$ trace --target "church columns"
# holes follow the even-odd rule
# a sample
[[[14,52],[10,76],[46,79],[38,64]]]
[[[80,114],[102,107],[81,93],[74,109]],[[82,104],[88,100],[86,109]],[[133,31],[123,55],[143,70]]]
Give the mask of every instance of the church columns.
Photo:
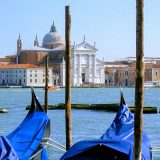
[[[81,78],[82,71],[81,64],[81,56],[82,55],[78,54],[79,58],[78,61],[79,59],[78,64],[78,83],[79,85],[82,84],[82,78],[81,80],[82,76]]]
[[[93,73],[92,60],[92,55],[89,54],[89,56],[88,54],[89,58],[88,63],[89,61],[88,68],[89,71],[88,72],[88,81],[91,83],[93,83],[93,79],[92,76],[93,78]]]
[[[94,72],[93,76],[94,80],[93,78],[93,83],[96,83],[96,58],[94,54],[94,66],[93,64],[94,68],[94,70],[93,68]]]
[[[77,68],[76,63],[76,58],[77,54],[76,56],[73,49],[72,54],[73,56],[71,66],[72,70],[71,74],[72,73],[71,77],[72,75],[72,82],[71,82],[73,86],[75,85],[76,71],[76,66]]]
[[[90,55],[88,55],[87,60],[88,65],[86,65],[87,69],[86,73],[87,73],[86,77],[86,81],[89,82],[90,82],[90,78],[89,80],[90,74]]]

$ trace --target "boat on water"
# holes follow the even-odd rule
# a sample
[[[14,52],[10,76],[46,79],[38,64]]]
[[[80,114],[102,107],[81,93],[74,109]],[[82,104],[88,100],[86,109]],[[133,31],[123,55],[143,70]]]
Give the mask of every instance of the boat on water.
[[[51,91],[60,90],[60,87],[54,87],[56,86],[52,87],[48,87],[48,91]],[[45,88],[44,89],[45,91]]]
[[[116,116],[111,125],[106,131],[99,139],[91,140],[84,140],[76,143],[59,159],[62,160],[104,160],[102,159],[109,160],[133,160],[134,156],[134,150],[133,152],[134,144],[134,119],[132,114],[128,108],[123,97],[122,92],[121,94],[121,98],[119,111],[117,112]],[[152,159],[152,155],[150,141],[146,134],[143,131],[142,138],[142,159],[145,160],[150,160]]]
[[[155,83],[151,81],[146,81],[148,82],[144,82],[144,88],[149,88],[156,87]]]
[[[4,108],[0,108],[0,113],[8,113],[8,110]]]
[[[50,134],[50,121],[46,113],[43,109],[38,100],[35,94],[33,89],[30,90],[32,90],[32,94],[31,107],[27,115],[19,126],[12,132],[5,137],[4,136],[0,136],[0,151],[1,149],[0,155],[0,159],[21,160],[27,160],[32,159],[32,160],[36,159],[43,160],[48,160],[47,156],[46,147]]]

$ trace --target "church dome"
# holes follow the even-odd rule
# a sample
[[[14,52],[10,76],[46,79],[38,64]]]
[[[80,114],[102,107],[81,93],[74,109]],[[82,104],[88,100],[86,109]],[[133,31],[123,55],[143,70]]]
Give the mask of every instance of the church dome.
[[[56,30],[56,27],[54,26],[54,22],[53,25],[52,24],[50,32],[45,35],[43,39],[43,47],[52,49],[53,48],[54,48],[64,45],[63,39],[62,38]]]

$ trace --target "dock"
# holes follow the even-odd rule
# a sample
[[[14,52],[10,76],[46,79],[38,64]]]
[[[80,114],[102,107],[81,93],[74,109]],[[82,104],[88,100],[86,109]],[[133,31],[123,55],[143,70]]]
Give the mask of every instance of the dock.
[[[117,112],[119,108],[119,104],[117,103],[112,103],[110,104],[71,104],[72,109],[87,110],[93,110],[102,111],[113,112]],[[148,114],[159,113],[159,109],[157,107],[147,106],[143,108],[143,112],[144,114]],[[60,103],[56,105],[48,105],[48,110],[56,110],[65,109],[65,105],[64,103]],[[129,108],[132,113],[134,113],[135,108],[134,106],[130,106]],[[26,108],[26,110],[29,110],[30,106],[29,104]]]

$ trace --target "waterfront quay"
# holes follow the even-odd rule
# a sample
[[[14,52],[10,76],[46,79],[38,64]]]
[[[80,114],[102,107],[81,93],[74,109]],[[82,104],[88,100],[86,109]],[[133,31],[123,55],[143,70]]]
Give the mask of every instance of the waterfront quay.
[[[24,119],[28,111],[25,110],[26,106],[30,104],[31,98],[31,92],[30,88],[0,88],[1,107],[8,109],[8,113],[1,115],[1,119],[0,124],[1,128],[0,133],[2,135],[6,135],[18,126],[20,122]],[[73,139],[73,143],[81,140],[88,139],[95,139],[100,137],[106,130],[112,122],[115,116],[116,112],[111,112],[92,110],[77,110],[73,109],[72,112]],[[72,88],[72,103],[99,104],[119,103],[120,95],[120,88]],[[48,115],[51,120],[51,138],[65,145],[65,115],[64,110],[49,110]],[[160,123],[160,114],[143,114],[144,130],[150,138],[152,146],[159,146],[159,141],[158,141],[160,133],[159,127]],[[145,90],[144,97],[144,106],[154,106],[160,108],[160,88],[150,88]],[[49,95],[49,105],[54,104],[64,103],[65,88],[61,88],[60,90],[56,91],[50,91],[48,97]],[[134,96],[135,92],[134,88],[124,88],[123,91],[126,102],[129,106],[134,106]],[[49,160],[53,159],[58,160],[63,154],[63,152],[57,150],[49,147],[48,150],[49,156]],[[44,90],[41,88],[36,88],[35,92],[41,104],[44,104]],[[157,153],[153,153],[153,159],[160,159],[160,155]]]

